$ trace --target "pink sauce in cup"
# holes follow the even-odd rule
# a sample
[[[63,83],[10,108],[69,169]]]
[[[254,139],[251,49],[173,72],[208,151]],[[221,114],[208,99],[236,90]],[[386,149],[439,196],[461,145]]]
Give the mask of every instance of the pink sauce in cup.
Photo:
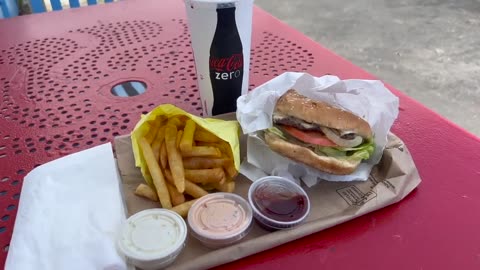
[[[251,227],[253,216],[251,208],[246,200],[235,194],[219,192],[207,195],[196,201],[189,211],[188,218],[188,223],[190,227],[190,231],[194,237],[201,241],[206,247],[217,248],[230,245],[242,239],[249,231]]]

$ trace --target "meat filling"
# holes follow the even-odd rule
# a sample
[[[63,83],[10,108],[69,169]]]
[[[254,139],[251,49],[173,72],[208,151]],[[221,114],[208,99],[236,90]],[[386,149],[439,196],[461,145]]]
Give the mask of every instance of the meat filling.
[[[294,127],[301,130],[310,131],[315,131],[322,132],[323,134],[321,127],[318,125],[313,123],[309,123],[299,119],[291,116],[287,116],[279,114],[273,114],[273,123],[276,124],[286,125]],[[333,129],[329,129],[336,133],[339,137],[345,140],[351,140],[355,139],[357,135],[355,133],[351,132],[340,132],[339,130]]]

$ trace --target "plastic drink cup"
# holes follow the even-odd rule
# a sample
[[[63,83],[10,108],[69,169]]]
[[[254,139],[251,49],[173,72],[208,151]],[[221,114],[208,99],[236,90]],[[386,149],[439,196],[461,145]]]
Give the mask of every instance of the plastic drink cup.
[[[194,54],[199,89],[203,112],[204,116],[216,115],[236,111],[236,101],[238,97],[248,91],[252,21],[253,5],[253,0],[185,0],[187,14],[191,37],[191,41]]]

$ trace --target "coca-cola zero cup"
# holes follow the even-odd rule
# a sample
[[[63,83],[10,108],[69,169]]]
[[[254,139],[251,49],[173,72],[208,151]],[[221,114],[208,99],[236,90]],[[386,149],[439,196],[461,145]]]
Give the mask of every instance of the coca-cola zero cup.
[[[248,89],[252,20],[253,0],[185,0],[185,2],[193,49],[203,114],[209,116],[236,111],[236,101],[239,96],[246,93]]]

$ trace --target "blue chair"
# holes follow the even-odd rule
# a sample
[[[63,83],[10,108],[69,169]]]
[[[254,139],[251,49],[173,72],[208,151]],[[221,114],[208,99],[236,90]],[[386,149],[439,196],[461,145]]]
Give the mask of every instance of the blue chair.
[[[55,11],[62,10],[63,8],[60,0],[30,0],[32,11],[34,13],[38,13],[45,12],[47,11],[45,5],[44,1],[50,1],[53,10]],[[71,9],[72,8],[79,8],[80,6],[80,1],[78,0],[68,0]],[[97,4],[97,0],[87,0],[87,4],[90,5],[95,5]],[[108,3],[112,2],[115,0],[106,0],[103,2]]]
[[[0,0],[0,19],[4,18],[8,18],[16,16],[18,16],[18,8],[16,2],[16,0]]]

